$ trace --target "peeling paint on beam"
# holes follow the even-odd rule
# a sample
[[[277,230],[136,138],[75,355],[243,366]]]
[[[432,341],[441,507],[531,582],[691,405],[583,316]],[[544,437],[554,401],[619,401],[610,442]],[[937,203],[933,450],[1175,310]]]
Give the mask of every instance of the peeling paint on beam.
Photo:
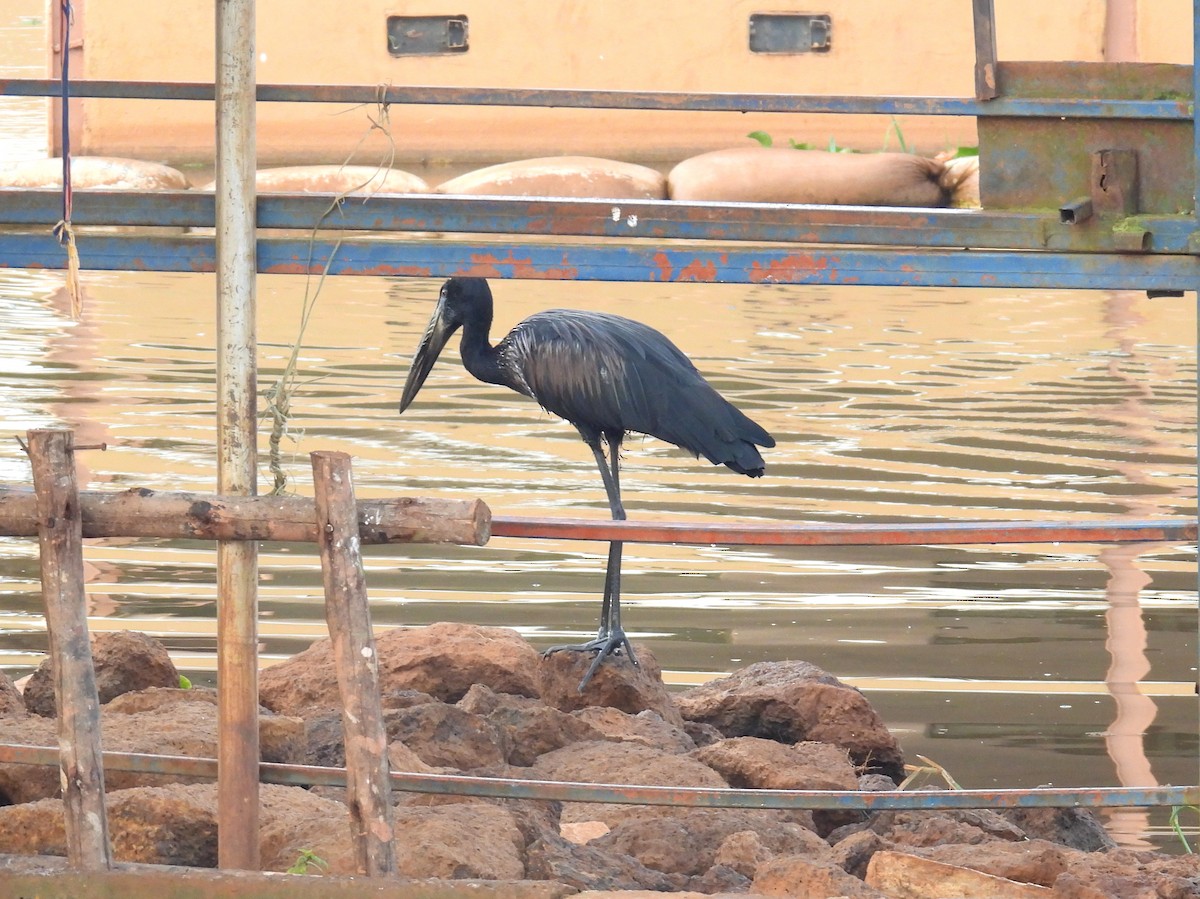
[[[258,242],[259,272],[279,274],[320,274],[328,266],[329,274],[422,277],[478,276],[491,278],[787,284],[1161,290],[1191,290],[1200,280],[1200,261],[1194,256],[1041,252],[923,250],[879,248],[804,248],[748,245],[630,244],[573,242],[526,245],[465,240],[409,241],[364,238],[335,242],[266,237]],[[107,235],[80,235],[77,246],[84,269],[196,272],[213,271],[213,240],[205,237],[123,237]],[[7,267],[62,269],[67,257],[50,234],[0,233],[0,258]]]

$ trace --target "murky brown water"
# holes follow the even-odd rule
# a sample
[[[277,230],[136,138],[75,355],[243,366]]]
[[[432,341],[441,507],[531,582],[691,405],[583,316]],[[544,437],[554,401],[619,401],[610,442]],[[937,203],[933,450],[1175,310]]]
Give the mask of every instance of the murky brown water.
[[[571,306],[630,314],[670,334],[722,391],[776,435],[765,478],[752,482],[648,439],[628,443],[623,484],[631,518],[847,521],[1140,517],[1195,515],[1195,298],[1150,300],[1132,293],[495,282],[498,331],[541,308]],[[1195,783],[1197,774],[1196,556],[1191,546],[1094,547],[702,548],[628,545],[625,560],[626,626],[680,685],[764,659],[803,658],[865,688],[911,756],[927,754],[970,787]],[[353,454],[359,496],[430,495],[484,498],[497,513],[607,517],[604,495],[590,455],[573,430],[512,393],[472,381],[449,354],[403,419],[395,411],[408,360],[436,296],[437,282],[345,277],[325,284],[304,342],[286,466],[298,492],[310,492],[308,451],[339,448]],[[10,435],[47,424],[74,426],[81,442],[109,442],[110,452],[85,454],[84,484],[94,488],[215,489],[213,282],[211,276],[85,273],[86,312],[79,324],[65,316],[60,274],[0,269],[0,406]],[[497,539],[485,548],[412,547],[367,549],[367,572],[376,623],[386,625],[458,620],[514,627],[541,646],[594,633],[606,548],[602,544]],[[135,627],[163,636],[182,666],[204,681],[214,667],[214,552],[202,543],[107,541],[86,548],[93,628]],[[319,563],[313,552],[269,544],[261,558],[264,658],[289,655],[324,633]],[[0,554],[0,664],[17,676],[36,664],[45,645],[34,543],[5,539]],[[270,275],[259,282],[262,387],[271,386],[296,338],[305,279]],[[28,466],[15,441],[0,443],[0,474],[5,482],[28,482]],[[1131,811],[1112,822],[1130,843],[1147,831],[1146,815]]]

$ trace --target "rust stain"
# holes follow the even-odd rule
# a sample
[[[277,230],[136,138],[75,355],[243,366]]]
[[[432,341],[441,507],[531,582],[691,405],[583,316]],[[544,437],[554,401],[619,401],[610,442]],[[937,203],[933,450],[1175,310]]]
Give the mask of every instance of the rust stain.
[[[659,271],[659,275],[657,279],[651,274],[649,280],[659,280],[665,282],[672,280],[673,268],[668,255],[663,251],[658,251],[653,258],[654,264],[658,266]]]
[[[684,281],[713,282],[717,279],[717,265],[711,260],[697,258],[680,270],[677,281]]]
[[[830,259],[826,256],[814,256],[810,254],[793,254],[782,258],[772,260],[764,267],[757,261],[752,264],[749,276],[751,283],[800,283],[813,279],[815,275],[830,268]],[[835,276],[829,280],[836,280]]]
[[[471,254],[470,259],[470,267],[462,274],[486,278],[498,278],[502,275],[498,267],[501,263],[494,255],[486,254]]]

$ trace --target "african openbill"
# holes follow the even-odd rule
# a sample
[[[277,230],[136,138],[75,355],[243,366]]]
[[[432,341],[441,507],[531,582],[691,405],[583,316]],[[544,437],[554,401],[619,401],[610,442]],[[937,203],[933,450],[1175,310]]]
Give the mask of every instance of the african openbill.
[[[494,347],[489,342],[494,302],[486,279],[453,277],[442,286],[436,308],[413,359],[398,410],[403,413],[411,404],[449,338],[462,327],[461,356],[465,369],[480,381],[509,387],[574,425],[593,453],[605,486],[613,520],[625,520],[619,485],[619,449],[624,436],[631,431],[651,435],[750,477],[762,476],[765,464],[756,446],[774,447],[772,436],[718,394],[677,347],[661,333],[645,325],[617,315],[562,309],[539,312],[525,319]],[[620,578],[622,543],[614,540],[610,546],[598,638],[583,644],[553,647],[548,651],[596,651],[596,656],[578,688],[582,691],[604,658],[623,647],[636,662],[620,621]],[[601,446],[601,439],[608,445],[607,460]]]

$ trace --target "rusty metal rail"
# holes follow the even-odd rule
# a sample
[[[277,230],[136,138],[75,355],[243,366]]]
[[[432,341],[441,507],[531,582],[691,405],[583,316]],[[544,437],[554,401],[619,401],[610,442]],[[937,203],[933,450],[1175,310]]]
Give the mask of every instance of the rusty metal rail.
[[[567,108],[899,115],[1008,116],[1047,118],[1122,119],[1191,121],[1191,104],[1187,99],[1121,100],[1097,98],[996,98],[984,101],[972,98],[908,96],[863,96],[762,93],[497,88],[372,84],[367,85],[258,84],[255,89],[258,102],[314,102],[360,104],[460,105]],[[72,80],[70,90],[73,97],[206,101],[214,100],[214,84],[205,82],[85,80]],[[61,94],[62,84],[57,79],[0,78],[0,95],[53,97]]]
[[[1083,543],[1192,542],[1197,539],[1198,528],[1196,519],[1066,521],[976,521],[890,524],[858,523],[707,524],[703,523],[619,521],[505,516],[492,516],[491,536],[506,537],[658,543],[788,546],[986,544],[1015,543]]]
[[[883,791],[878,792],[671,787],[550,781],[401,772],[390,772],[392,787],[405,792],[578,802],[637,804],[684,807],[859,810],[1013,808],[1048,807],[1144,807],[1200,804],[1200,786],[1049,788],[985,790]],[[216,759],[119,752],[103,752],[105,769],[215,779],[217,770]],[[260,775],[264,782],[306,786],[313,785],[346,787],[346,769],[261,762]],[[57,765],[59,751],[54,748],[0,743],[0,764]]]

